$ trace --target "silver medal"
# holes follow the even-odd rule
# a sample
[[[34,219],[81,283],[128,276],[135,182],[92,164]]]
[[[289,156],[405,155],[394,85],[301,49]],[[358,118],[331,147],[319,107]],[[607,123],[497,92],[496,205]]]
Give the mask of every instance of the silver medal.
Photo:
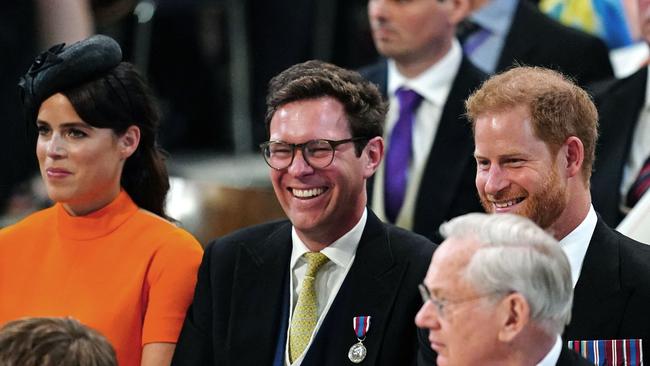
[[[348,354],[348,357],[351,362],[356,363],[354,364],[361,363],[365,358],[367,353],[367,349],[366,348],[360,340],[359,342],[350,347]]]

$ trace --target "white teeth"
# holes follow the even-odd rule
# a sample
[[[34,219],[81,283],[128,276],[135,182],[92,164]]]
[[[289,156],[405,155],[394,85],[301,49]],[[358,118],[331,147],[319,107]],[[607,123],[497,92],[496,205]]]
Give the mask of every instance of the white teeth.
[[[514,205],[519,202],[517,201],[519,200],[509,200],[511,201],[501,202],[494,202],[495,206],[498,208],[506,208]]]
[[[314,189],[301,190],[297,189],[293,189],[292,191],[294,196],[302,198],[306,198],[313,197],[317,196],[323,193],[326,190],[323,188],[312,188]]]

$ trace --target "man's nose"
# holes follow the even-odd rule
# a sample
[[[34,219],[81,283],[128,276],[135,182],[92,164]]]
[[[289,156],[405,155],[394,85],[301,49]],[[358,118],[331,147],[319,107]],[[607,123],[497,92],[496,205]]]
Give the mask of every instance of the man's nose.
[[[312,174],[314,170],[307,161],[303,153],[303,150],[296,148],[294,158],[292,164],[288,167],[288,172],[294,176],[302,176],[308,174]]]
[[[439,315],[436,310],[435,307],[431,301],[426,301],[422,306],[416,315],[415,319],[415,323],[419,328],[432,329],[438,329],[440,325],[439,320]]]
[[[509,181],[507,178],[507,173],[497,165],[493,164],[487,172],[485,172],[486,176],[485,181],[484,191],[488,194],[494,195],[508,187]]]

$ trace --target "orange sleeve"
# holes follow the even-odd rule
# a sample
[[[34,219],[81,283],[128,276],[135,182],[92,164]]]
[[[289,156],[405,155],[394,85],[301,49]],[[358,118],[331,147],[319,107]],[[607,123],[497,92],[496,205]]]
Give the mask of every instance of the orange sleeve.
[[[181,229],[175,229],[172,235],[167,235],[163,238],[164,242],[159,248],[151,260],[150,268],[147,275],[148,295],[147,307],[145,313],[142,337],[142,346],[148,343],[161,342],[176,343],[188,308],[193,296],[196,282],[197,272],[202,256],[202,249],[199,243],[188,233]]]

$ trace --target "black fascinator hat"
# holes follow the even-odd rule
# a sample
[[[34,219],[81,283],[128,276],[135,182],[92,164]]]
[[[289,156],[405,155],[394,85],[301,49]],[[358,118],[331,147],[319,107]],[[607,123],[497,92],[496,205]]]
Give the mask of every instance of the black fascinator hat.
[[[120,64],[122,60],[122,52],[118,43],[112,38],[102,35],[95,35],[66,47],[64,43],[56,45],[37,56],[25,75],[21,77],[18,84],[20,96],[28,123],[34,123],[41,103],[50,96],[58,92],[101,76]]]

